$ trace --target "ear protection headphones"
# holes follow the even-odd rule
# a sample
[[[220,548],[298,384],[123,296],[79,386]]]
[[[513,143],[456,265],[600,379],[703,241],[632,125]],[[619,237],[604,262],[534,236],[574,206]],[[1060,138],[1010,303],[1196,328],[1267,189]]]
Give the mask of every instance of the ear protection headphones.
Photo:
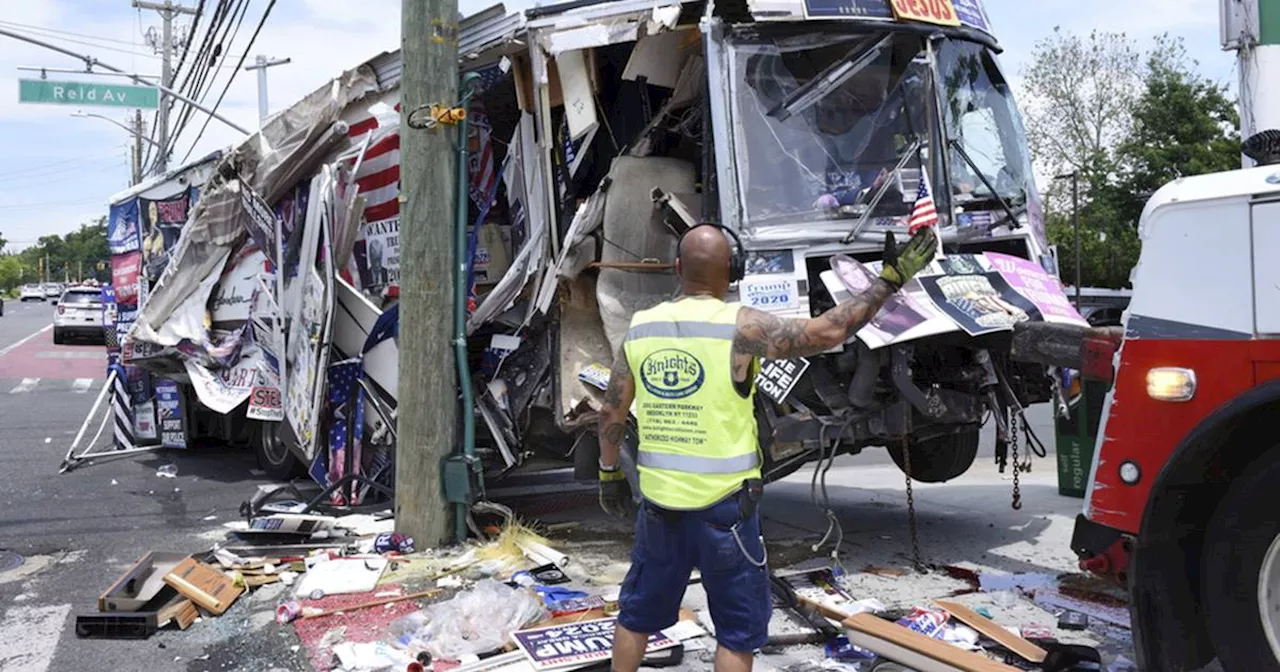
[[[719,229],[731,239],[733,246],[729,262],[729,280],[732,284],[745,278],[746,262],[746,253],[739,237],[732,229],[715,223],[703,223],[686,229],[680,235],[677,242],[677,259],[679,259],[683,238],[693,229],[705,226]]]

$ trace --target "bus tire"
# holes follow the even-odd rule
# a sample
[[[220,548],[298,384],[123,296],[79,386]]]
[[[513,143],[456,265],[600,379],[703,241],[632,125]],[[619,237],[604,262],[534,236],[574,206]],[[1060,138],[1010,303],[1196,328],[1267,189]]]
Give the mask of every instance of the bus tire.
[[[306,475],[306,464],[299,460],[280,435],[280,423],[256,421],[252,433],[252,443],[259,467],[271,477],[280,480],[287,480]]]
[[[1280,450],[1273,449],[1251,463],[1233,483],[1210,519],[1202,552],[1200,591],[1207,628],[1222,666],[1226,671],[1273,672],[1280,671],[1280,520],[1275,513],[1280,510]],[[1264,605],[1269,605],[1271,638],[1263,618]],[[1261,575],[1270,560],[1270,580]],[[1260,588],[1264,586],[1269,597],[1264,597]]]
[[[974,462],[978,450],[980,435],[976,428],[910,443],[911,476],[914,481],[926,483],[938,483],[948,481],[964,473]],[[891,457],[900,470],[906,473],[904,454],[901,443],[895,442],[887,446]]]

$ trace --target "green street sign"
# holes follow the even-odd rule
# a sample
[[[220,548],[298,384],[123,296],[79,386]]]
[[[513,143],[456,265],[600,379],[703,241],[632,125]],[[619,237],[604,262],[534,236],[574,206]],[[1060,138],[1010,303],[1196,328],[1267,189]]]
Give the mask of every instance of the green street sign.
[[[19,103],[78,105],[79,106],[94,105],[99,106],[155,109],[159,108],[159,90],[153,87],[47,80],[35,80],[19,79]]]

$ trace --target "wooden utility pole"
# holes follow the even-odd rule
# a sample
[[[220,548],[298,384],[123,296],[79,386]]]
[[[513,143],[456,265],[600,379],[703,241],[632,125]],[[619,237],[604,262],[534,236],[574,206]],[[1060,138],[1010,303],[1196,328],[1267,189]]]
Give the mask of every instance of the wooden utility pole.
[[[407,116],[413,111],[434,104],[452,108],[458,102],[457,0],[402,0],[401,159],[402,178],[399,368],[400,389],[396,467],[396,528],[414,537],[421,546],[434,546],[449,539],[452,528],[451,507],[445,502],[442,478],[443,460],[455,449],[458,417],[458,398],[452,342],[454,264],[452,239],[458,186],[455,150],[457,127],[442,124],[428,130],[410,128]],[[414,119],[426,119],[429,115],[419,112]]]

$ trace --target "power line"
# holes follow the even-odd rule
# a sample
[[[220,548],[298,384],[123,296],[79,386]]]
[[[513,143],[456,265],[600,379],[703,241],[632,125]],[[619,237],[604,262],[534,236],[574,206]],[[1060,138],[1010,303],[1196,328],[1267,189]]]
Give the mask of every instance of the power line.
[[[54,206],[62,206],[85,205],[92,203],[104,204],[106,199],[100,197],[75,201],[67,201],[61,200],[57,201],[35,202],[12,204],[0,204],[0,211],[8,211],[47,207]]]
[[[235,15],[244,11],[247,5],[247,0],[219,0],[219,4],[214,11],[214,15],[206,32],[205,37],[183,80],[181,87],[189,97],[202,101],[207,94],[206,82],[210,82],[210,73],[214,71],[216,61],[222,57],[223,44],[230,27],[228,19],[234,20]],[[194,110],[186,107],[179,115],[164,151],[168,154],[173,152],[178,138],[190,122]]]
[[[266,22],[277,0],[270,0],[245,48],[245,52],[241,56],[234,71],[232,72],[213,106],[214,111],[218,109],[235,78],[241,70],[247,57]],[[184,163],[188,160],[209,124],[207,118],[183,159]]]
[[[92,40],[126,45],[134,47],[140,46],[136,41],[130,41],[92,35],[70,31],[59,30],[40,26],[9,21],[0,20],[0,24],[16,28],[55,34],[72,36]]]
[[[98,49],[130,55],[143,58],[158,59],[158,56],[122,48],[109,46],[84,40],[41,32],[29,29],[20,29],[12,28],[17,32],[24,32],[29,34],[47,39],[93,47]]]
[[[12,175],[4,178],[5,185],[0,185],[0,193],[7,191],[9,186],[22,184],[29,181],[47,180],[54,176],[83,170],[84,166],[96,166],[110,160],[114,160],[123,165],[120,154],[108,157],[104,157],[94,160],[85,160],[74,166],[67,166],[41,171],[31,171],[24,174]]]
[[[198,97],[202,103],[216,82],[217,74],[214,70],[216,62],[224,62],[230,56],[224,52],[224,45],[228,48],[232,45],[249,7],[249,0],[241,0],[236,4],[230,7],[229,12],[230,23],[225,20],[229,16],[224,16],[224,26],[221,36],[217,39],[209,53],[205,69],[198,75],[193,83],[192,97]],[[189,111],[179,122],[180,127],[184,130],[193,115]],[[176,148],[177,134],[175,132],[170,149]],[[236,73],[229,75],[233,78]],[[240,60],[243,62],[244,54]]]

